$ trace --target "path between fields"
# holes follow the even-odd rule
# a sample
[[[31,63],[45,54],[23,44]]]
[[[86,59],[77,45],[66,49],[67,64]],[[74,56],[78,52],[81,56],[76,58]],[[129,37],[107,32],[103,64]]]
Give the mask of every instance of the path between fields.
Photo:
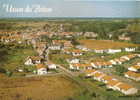
[[[64,73],[59,73],[61,72],[57,73],[48,73],[43,75],[33,74],[27,75],[24,77],[32,77],[45,76],[53,76],[62,75]]]

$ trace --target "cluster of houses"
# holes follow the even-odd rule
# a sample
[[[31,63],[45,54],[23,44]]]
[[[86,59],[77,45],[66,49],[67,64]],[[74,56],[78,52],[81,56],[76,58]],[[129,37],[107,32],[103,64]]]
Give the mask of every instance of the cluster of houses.
[[[20,34],[22,32],[14,31],[0,31],[0,36],[10,36]]]
[[[125,51],[126,52],[135,52],[137,48],[135,47],[125,47],[127,48],[117,49],[94,49],[93,51],[96,53],[102,53],[113,54]]]
[[[50,45],[49,48],[51,50],[59,50],[66,49],[74,47],[73,46],[71,42],[72,41],[64,40],[53,40],[52,43],[51,47]]]
[[[100,62],[91,62],[91,64],[93,67],[94,68],[109,68],[113,67],[113,64],[111,62],[107,61],[106,62],[104,61]]]
[[[104,83],[105,85],[106,83],[106,87],[110,89],[117,90],[121,92],[126,95],[132,95],[137,93],[138,91],[138,89],[126,83],[122,82],[117,79],[113,77],[103,73],[103,72],[93,69],[88,69],[90,70],[85,70],[85,76],[88,77],[92,78],[93,79]]]
[[[84,64],[76,63],[72,63],[74,64],[70,64],[69,67],[71,70],[82,70],[93,69],[92,65],[90,64]]]
[[[43,64],[37,64],[36,67],[36,72],[34,73],[37,73],[39,75],[43,75],[48,73],[47,68],[48,67]]]
[[[88,64],[72,63],[70,64],[69,67],[71,70],[84,70],[96,68],[102,68],[109,67],[107,68],[112,67],[112,64],[109,62],[93,62],[95,63],[92,62]]]
[[[44,56],[45,56],[46,51],[48,47],[48,43],[46,42],[37,42],[35,45],[35,49],[34,47],[35,51],[39,54],[38,55],[43,57]]]
[[[38,56],[29,56],[28,58],[27,56],[25,63],[23,64],[28,65],[34,65],[41,64],[43,62],[43,58]]]
[[[75,47],[77,48],[84,51],[91,51],[97,53],[102,53],[113,54],[125,51],[126,52],[135,52],[137,48],[138,47],[128,47],[117,49],[110,49],[112,48],[106,49],[94,49],[92,50],[82,45],[79,45]]]
[[[85,53],[81,50],[79,49],[65,49],[62,51],[66,54],[71,54],[71,55],[76,57],[77,56],[81,56]]]
[[[21,44],[22,43],[33,44],[34,46],[34,43],[37,43],[35,42],[40,41],[40,38],[42,34],[27,33],[20,32],[14,31],[16,32],[12,31],[14,32],[1,32],[0,35],[0,41],[4,43],[17,43]]]
[[[131,39],[131,37],[127,36],[125,35],[127,34],[123,34],[117,37],[119,38],[117,39],[125,41],[130,41]]]
[[[112,65],[118,65],[130,60],[136,57],[140,57],[139,56],[138,54],[129,54],[131,55],[126,55],[119,58],[114,59],[109,61],[100,61],[92,62],[88,64],[80,64],[77,60],[73,60],[73,62],[69,64],[69,68],[72,70],[83,70],[84,68],[84,70],[88,69],[99,68],[110,68],[114,66]]]
[[[128,68],[128,72],[124,73],[124,76],[131,79],[136,81],[140,81],[140,65],[138,64],[133,66],[132,66]]]
[[[60,32],[59,36],[60,34],[60,36],[69,37],[73,36],[75,33],[73,32]]]
[[[107,87],[108,88],[119,91],[126,95],[136,94],[138,91],[137,89],[132,86],[120,81],[119,80],[108,75],[95,69],[96,68],[109,68],[114,66],[112,65],[118,65],[128,61],[136,57],[140,57],[140,55],[136,54],[132,54],[123,56],[119,58],[114,59],[107,61],[100,61],[82,64],[81,64],[79,59],[75,58],[77,57],[82,56],[85,52],[89,51],[97,53],[104,53],[113,54],[118,53],[123,51],[128,52],[132,52],[136,51],[137,48],[135,47],[129,47],[121,49],[104,49],[106,50],[97,49],[91,50],[85,47],[86,46],[79,45],[75,47],[77,49],[74,49],[74,47],[71,41],[65,40],[52,40],[52,42],[53,43],[49,44],[46,42],[41,42],[40,37],[46,35],[50,37],[53,36],[50,34],[54,34],[56,33],[43,32],[39,32],[36,34],[18,34],[17,32],[13,33],[7,32],[6,34],[2,35],[0,33],[0,41],[6,43],[16,42],[17,43],[21,43],[24,41],[22,40],[27,41],[27,44],[32,44],[35,50],[37,51],[38,55],[38,56],[28,56],[24,64],[27,66],[35,66],[35,73],[37,73],[39,75],[43,75],[48,73],[48,69],[56,69],[57,67],[54,63],[47,61],[47,63],[44,54],[48,54],[48,50],[61,50],[65,53],[67,54],[71,54],[74,58],[75,59],[71,59],[67,60],[69,63],[69,68],[72,70],[84,70],[86,74],[86,77],[90,77],[94,79],[95,80],[105,83]],[[139,74],[140,68],[140,64],[138,64],[127,69],[129,70],[129,71],[125,73],[125,77],[138,81],[140,80],[140,72]],[[66,36],[72,36],[73,34],[73,32],[62,32],[61,35]],[[88,37],[92,35],[92,37],[97,37],[97,34],[93,34],[89,32],[89,33],[86,34],[87,36]],[[77,33],[77,35],[84,34],[82,33]]]
[[[48,69],[56,69],[57,67],[54,63],[50,62],[47,62],[45,63],[43,58],[39,56],[30,56],[29,58],[28,56],[24,64],[30,67],[31,66],[36,66],[35,73],[37,73],[39,75],[47,74],[48,73]]]
[[[77,48],[84,51],[89,51],[97,53],[99,53],[104,54],[102,53],[113,54],[123,52],[135,52],[137,49],[137,47],[128,47],[116,49],[115,48],[113,49],[114,48],[102,49],[92,49],[92,50],[82,45],[79,45],[75,47]]]
[[[123,64],[123,63],[128,61],[134,58],[139,57],[140,57],[139,54],[128,54],[130,55],[121,56],[120,58],[116,58],[109,61],[110,63],[111,61],[112,65],[116,65]]]
[[[86,77],[90,77],[94,79],[95,80],[105,83],[107,88],[119,91],[126,95],[132,95],[137,93],[138,91],[138,89],[126,83],[122,82],[117,79],[102,72],[98,70],[95,69],[98,68],[103,68],[108,67],[106,68],[113,67],[113,65],[118,65],[130,60],[136,57],[139,57],[139,54],[129,54],[131,55],[126,55],[121,57],[117,59],[115,59],[108,61],[104,62],[106,61],[98,62],[92,62],[88,64],[81,64],[79,60],[80,59],[73,59],[69,60],[69,67],[71,70],[84,71],[86,73]],[[137,81],[139,81],[140,79],[140,72],[139,74],[140,68],[140,64],[138,64],[129,68],[128,69],[129,71],[125,73],[125,77],[133,79]]]
[[[10,34],[6,33],[8,34],[2,35],[0,37],[0,41],[4,43],[17,43],[21,44],[23,41],[23,35],[16,33],[8,33]]]

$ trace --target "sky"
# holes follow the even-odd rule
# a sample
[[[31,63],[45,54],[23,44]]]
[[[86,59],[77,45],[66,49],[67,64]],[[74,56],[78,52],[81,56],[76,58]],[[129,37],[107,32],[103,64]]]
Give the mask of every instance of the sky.
[[[123,18],[132,17],[140,17],[140,0],[101,0],[21,0],[0,0],[0,18],[5,17],[116,17],[125,17]],[[25,10],[23,11],[19,12],[13,11],[10,12],[10,7],[13,8],[23,8]],[[34,12],[37,7],[42,8],[46,8],[44,11],[40,10],[40,12]],[[32,8],[32,11],[30,12],[26,12],[25,9],[28,7]],[[7,12],[6,7],[5,5],[7,5],[9,9],[8,10]]]

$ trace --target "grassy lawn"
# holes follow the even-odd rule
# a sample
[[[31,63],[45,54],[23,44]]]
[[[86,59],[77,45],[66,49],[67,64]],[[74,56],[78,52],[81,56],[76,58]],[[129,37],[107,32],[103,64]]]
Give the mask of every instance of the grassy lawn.
[[[66,67],[68,67],[68,64],[66,60],[72,58],[72,55],[64,54],[50,54],[50,60],[55,63],[58,64],[62,65]]]
[[[31,48],[27,48],[29,47],[25,48],[19,49],[13,49],[15,50],[8,51],[8,58],[5,62],[2,67],[9,70],[13,71],[14,70],[18,67],[20,67],[24,66],[25,59],[29,56],[31,56],[36,55],[35,51]]]
[[[139,61],[140,63],[140,58],[138,57],[136,58],[135,58],[131,60],[128,62],[124,63],[124,66],[131,67],[129,66],[136,65]]]
[[[131,54],[132,53],[125,52],[122,52],[113,54],[108,54],[105,56],[105,60],[109,60],[117,58],[120,58],[122,56]]]

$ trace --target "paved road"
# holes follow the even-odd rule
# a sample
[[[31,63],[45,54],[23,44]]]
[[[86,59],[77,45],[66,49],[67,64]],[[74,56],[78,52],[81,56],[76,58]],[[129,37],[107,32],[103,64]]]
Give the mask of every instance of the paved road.
[[[69,70],[64,67],[60,65],[57,65],[61,70],[72,76],[75,76],[75,74]]]

